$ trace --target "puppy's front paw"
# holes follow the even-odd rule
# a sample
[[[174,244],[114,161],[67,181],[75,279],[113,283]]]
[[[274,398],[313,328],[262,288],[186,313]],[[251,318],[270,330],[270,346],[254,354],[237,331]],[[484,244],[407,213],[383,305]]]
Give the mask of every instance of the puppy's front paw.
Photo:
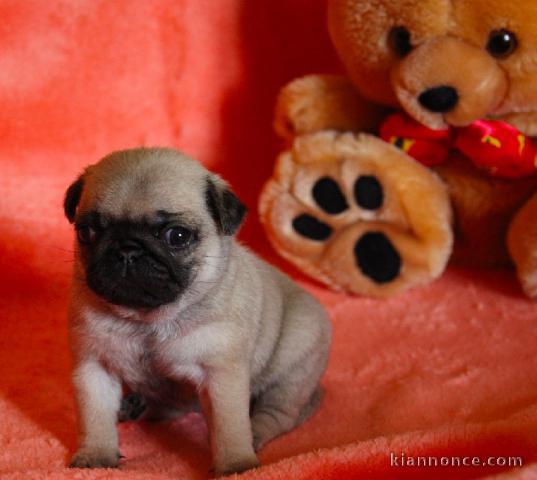
[[[69,465],[70,468],[117,468],[121,456],[119,452],[115,450],[102,449],[96,448],[80,448],[73,457]]]
[[[245,471],[250,469],[257,468],[260,464],[256,456],[254,455],[241,459],[235,460],[231,462],[220,462],[213,468],[212,472],[215,477],[221,477],[233,474],[241,473]]]

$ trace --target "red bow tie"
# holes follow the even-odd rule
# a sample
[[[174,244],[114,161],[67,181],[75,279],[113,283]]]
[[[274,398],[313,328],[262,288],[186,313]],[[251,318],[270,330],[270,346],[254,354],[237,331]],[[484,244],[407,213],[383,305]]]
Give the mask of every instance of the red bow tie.
[[[537,174],[537,149],[530,138],[526,136],[512,126],[502,121],[486,120],[479,120],[466,127],[459,128],[453,127],[443,130],[432,130],[403,113],[395,113],[387,118],[380,128],[380,135],[382,139],[397,146],[421,163],[427,166],[438,165],[446,161],[452,149],[458,150],[472,161],[477,167],[487,170],[492,176],[512,179],[526,177]]]

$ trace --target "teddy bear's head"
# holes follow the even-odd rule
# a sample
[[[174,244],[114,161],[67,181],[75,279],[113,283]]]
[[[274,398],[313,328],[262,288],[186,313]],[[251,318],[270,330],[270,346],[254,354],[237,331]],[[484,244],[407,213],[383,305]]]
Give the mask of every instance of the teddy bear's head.
[[[417,120],[432,128],[442,128],[447,125],[464,126],[483,117],[498,117],[507,120],[528,134],[537,135],[537,57],[537,2],[528,0],[329,0],[329,29],[336,48],[351,78],[362,94],[373,101],[388,105],[401,107]]]

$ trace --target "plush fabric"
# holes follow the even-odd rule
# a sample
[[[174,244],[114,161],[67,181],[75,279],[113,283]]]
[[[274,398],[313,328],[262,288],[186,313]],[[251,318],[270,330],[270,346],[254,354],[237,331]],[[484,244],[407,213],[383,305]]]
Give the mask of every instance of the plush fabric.
[[[399,149],[371,135],[322,131],[314,134],[297,137],[290,152],[280,154],[275,169],[275,176],[264,186],[259,203],[260,218],[276,250],[304,272],[336,290],[376,297],[388,297],[406,290],[409,284],[418,285],[429,282],[443,273],[453,244],[450,221],[452,217],[448,193],[443,183],[424,166],[406,156],[402,156]]]
[[[252,210],[240,238],[265,257],[287,269],[270,250],[256,216],[257,194],[272,170],[279,146],[271,131],[272,110],[278,88],[292,78],[313,71],[338,71],[324,28],[324,6],[322,0],[153,0],[79,0],[32,1],[0,4],[0,86],[2,139],[0,146],[0,478],[4,479],[133,479],[206,479],[210,461],[205,423],[194,414],[167,424],[132,423],[120,425],[121,452],[126,457],[117,471],[77,471],[64,468],[75,447],[75,414],[69,375],[66,310],[72,251],[72,231],[61,210],[63,192],[84,166],[112,150],[137,145],[171,145],[184,149],[224,175]],[[478,478],[501,473],[506,468],[390,468],[390,451],[409,455],[522,456],[528,468],[504,473],[506,478],[536,478],[537,453],[537,309],[519,290],[510,272],[451,269],[436,283],[389,300],[371,300],[332,293],[288,270],[327,305],[334,324],[334,346],[324,382],[326,395],[319,412],[302,427],[265,447],[260,456],[264,466],[243,476],[252,479],[309,479]]]
[[[373,134],[400,148],[400,164],[409,156],[434,167],[400,177],[398,184],[432,183],[433,172],[441,177],[450,197],[439,195],[409,201],[387,173],[373,168],[359,141],[344,156],[355,158],[356,171],[365,176],[374,175],[391,206],[366,207],[355,201],[346,213],[335,213],[325,222],[326,208],[316,197],[314,189],[327,172],[322,166],[313,163],[297,174],[291,170],[282,175],[279,165],[262,195],[262,220],[276,250],[307,275],[338,290],[372,296],[385,296],[435,280],[449,260],[466,265],[489,267],[515,265],[521,285],[528,296],[534,298],[536,273],[535,234],[524,220],[535,217],[537,182],[535,162],[537,91],[533,80],[537,72],[537,39],[534,26],[537,20],[537,3],[517,0],[508,2],[484,0],[328,0],[327,24],[335,49],[346,69],[346,76],[331,76],[310,72],[282,87],[275,114],[275,131],[285,139],[284,155],[291,152],[295,163],[312,163],[292,145],[305,134],[323,136],[325,130]],[[419,242],[414,242],[415,231],[405,228],[412,213],[421,212],[422,202],[428,202],[444,232],[443,238],[421,237]],[[390,107],[416,123],[410,132],[406,120],[393,129],[393,115],[388,115]],[[332,227],[330,236],[324,227],[324,239],[311,237],[312,225],[320,221]],[[309,215],[309,231],[295,225],[297,212]],[[292,188],[273,198],[273,183],[288,183]],[[379,149],[375,156],[379,164],[395,154]],[[358,213],[352,222],[342,221],[356,205]],[[421,143],[415,135],[415,129],[426,134]],[[443,214],[452,206],[454,222]],[[332,147],[332,156],[342,156],[338,147]],[[448,244],[452,235],[455,240],[449,249],[437,247]],[[310,256],[313,241],[319,253]],[[393,204],[403,206],[393,215]]]

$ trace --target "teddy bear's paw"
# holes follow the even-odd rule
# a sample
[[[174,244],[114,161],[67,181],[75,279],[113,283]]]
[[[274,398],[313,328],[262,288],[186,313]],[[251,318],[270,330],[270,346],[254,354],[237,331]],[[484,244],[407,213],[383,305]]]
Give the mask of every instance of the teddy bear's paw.
[[[510,255],[516,267],[519,280],[524,291],[528,297],[537,300],[537,257],[536,253],[537,237],[537,225],[535,221],[535,217],[537,213],[537,193],[517,212],[508,230],[507,240],[507,244]]]
[[[275,117],[274,126],[277,133],[285,139],[291,140],[296,136],[307,134],[329,129],[348,131],[370,130],[376,127],[386,115],[385,109],[366,100],[360,95],[348,77],[335,75],[309,75],[304,77],[293,80],[280,91],[275,111]]]
[[[271,241],[278,252],[306,273],[332,288],[358,294],[383,297],[432,280],[443,272],[451,251],[453,241],[450,202],[445,186],[435,173],[421,165],[396,148],[370,135],[339,134],[333,131],[324,131],[296,138],[290,151],[284,153],[279,157],[273,178],[267,183],[261,195],[259,207],[262,221]]]

